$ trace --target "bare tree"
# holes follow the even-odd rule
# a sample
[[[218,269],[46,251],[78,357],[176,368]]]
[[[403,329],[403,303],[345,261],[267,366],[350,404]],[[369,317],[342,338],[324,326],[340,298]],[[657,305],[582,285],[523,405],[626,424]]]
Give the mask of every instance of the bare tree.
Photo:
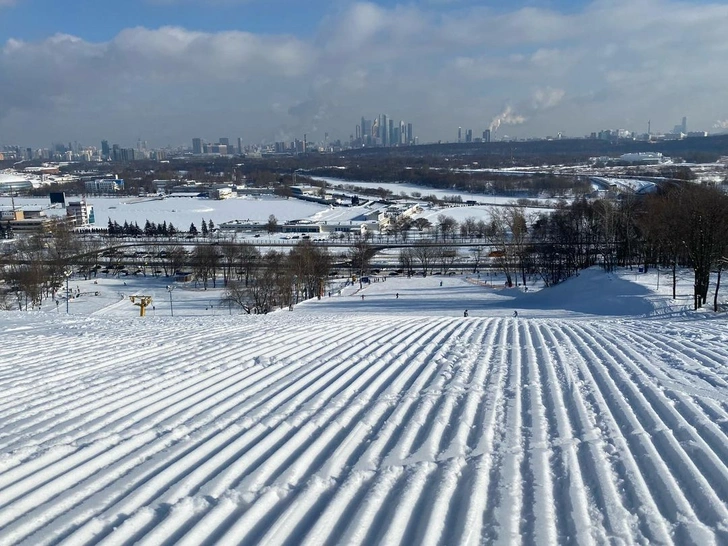
[[[439,230],[442,235],[443,240],[445,240],[449,237],[454,237],[457,230],[458,223],[455,219],[449,216],[443,214],[439,214],[437,218],[438,222],[438,226]]]
[[[240,246],[239,259],[236,274],[239,281],[244,278],[246,287],[247,286],[254,269],[260,261],[261,257],[260,253],[256,247],[248,243],[242,243]]]
[[[359,237],[347,251],[347,256],[351,263],[353,269],[357,271],[360,279],[366,274],[369,268],[369,264],[376,253],[376,249],[370,244],[366,237]]]
[[[477,273],[485,250],[484,246],[476,246],[478,247],[471,248],[474,260],[473,273]]]
[[[257,268],[255,276],[251,281],[247,287],[249,298],[251,312],[258,314],[265,314],[272,310],[276,303],[276,297],[279,291],[280,282],[280,278],[283,274],[284,264],[284,257],[279,253],[272,251],[267,254],[263,257],[261,267]]]
[[[288,257],[288,262],[291,272],[296,278],[298,282],[303,288],[305,293],[305,297],[310,298],[314,296],[320,297],[323,292],[326,279],[327,279],[331,263],[331,257],[325,248],[313,245],[309,240],[303,240],[296,245],[291,250]]]
[[[420,217],[412,221],[412,226],[420,231],[428,230],[432,227],[432,223],[426,218]]]
[[[165,273],[165,276],[174,275],[183,269],[187,262],[188,254],[186,250],[180,245],[173,244],[166,247],[160,254],[164,257],[162,261]]]
[[[215,281],[216,273],[219,263],[219,257],[216,246],[204,244],[195,245],[191,258],[193,273],[196,283],[199,281],[203,283],[203,287],[206,291],[210,279],[213,283],[213,287],[215,287]]]
[[[443,273],[447,273],[453,267],[457,260],[458,256],[457,246],[443,246],[438,248],[439,252],[439,259],[443,269]]]
[[[466,218],[460,225],[460,232],[462,237],[467,238],[477,237],[478,227],[476,218],[471,216]]]
[[[407,247],[401,249],[398,257],[399,263],[404,272],[409,276],[412,276],[414,273],[414,252],[411,247]]]
[[[230,279],[226,285],[221,299],[221,303],[235,306],[241,308],[246,313],[250,314],[252,309],[251,306],[251,295],[247,287],[238,281]]]
[[[78,253],[75,258],[75,262],[86,280],[92,274],[96,276],[99,259],[102,246],[100,241],[94,240],[84,240],[79,243]]]
[[[706,303],[711,271],[721,258],[725,249],[725,242],[728,235],[728,196],[713,188],[691,185],[683,188],[680,201],[683,215],[682,230],[682,240],[691,262],[694,272],[694,308],[697,309]]]
[[[427,240],[413,247],[413,257],[418,262],[422,270],[423,276],[426,276],[431,267],[433,262],[436,258],[438,253],[437,247],[433,245],[433,241]]]
[[[507,218],[503,212],[493,207],[491,213],[490,241],[494,248],[492,255],[502,270],[506,278],[506,284],[509,288],[513,286],[513,268],[514,262],[510,247],[510,236]]]
[[[237,243],[225,242],[220,245],[220,249],[222,258],[222,264],[223,280],[224,286],[227,286],[232,277],[235,265],[238,260],[240,252],[240,247]]]

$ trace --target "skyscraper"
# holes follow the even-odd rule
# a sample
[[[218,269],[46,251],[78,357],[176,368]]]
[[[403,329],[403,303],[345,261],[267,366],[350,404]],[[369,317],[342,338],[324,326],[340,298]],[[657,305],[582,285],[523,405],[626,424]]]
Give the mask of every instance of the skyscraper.
[[[486,129],[483,133],[483,142],[490,142],[491,140],[491,133],[490,129]]]
[[[380,117],[380,122],[379,126],[381,142],[382,146],[389,146],[389,127],[388,118],[386,114],[382,114]]]
[[[202,143],[202,139],[198,138],[193,138],[192,140],[192,144],[193,154],[198,155],[202,154],[203,152]]]
[[[466,132],[466,142],[468,143],[472,143],[472,131],[471,129],[467,129]]]
[[[225,138],[221,137],[219,140],[219,144],[229,146],[229,138]]]
[[[462,142],[462,128],[460,127],[458,127],[458,131],[457,140],[458,143]]]
[[[107,140],[102,140],[101,145],[102,158],[109,158],[111,153],[111,150],[109,144]]]
[[[242,139],[243,138],[239,137],[237,139],[237,153],[240,155],[244,154],[243,153],[243,144]]]
[[[407,126],[407,145],[412,145],[414,140],[413,133],[412,123],[408,123]]]

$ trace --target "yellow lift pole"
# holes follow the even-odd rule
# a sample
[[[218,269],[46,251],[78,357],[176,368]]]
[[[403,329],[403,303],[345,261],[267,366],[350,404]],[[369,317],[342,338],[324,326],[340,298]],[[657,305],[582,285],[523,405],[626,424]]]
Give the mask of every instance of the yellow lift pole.
[[[133,296],[129,296],[130,301],[135,305],[140,307],[140,318],[145,316],[146,309],[152,302],[152,296],[137,296],[131,295]]]

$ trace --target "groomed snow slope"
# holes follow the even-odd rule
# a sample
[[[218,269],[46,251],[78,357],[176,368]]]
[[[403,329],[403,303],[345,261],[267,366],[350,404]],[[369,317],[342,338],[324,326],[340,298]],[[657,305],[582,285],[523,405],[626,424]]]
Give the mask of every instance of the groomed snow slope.
[[[363,313],[316,313],[314,302],[306,310],[258,317],[234,316],[131,319],[105,316],[69,317],[52,313],[9,313],[0,318],[0,543],[5,544],[331,544],[722,544],[728,543],[728,342],[724,320],[607,317],[469,317]]]

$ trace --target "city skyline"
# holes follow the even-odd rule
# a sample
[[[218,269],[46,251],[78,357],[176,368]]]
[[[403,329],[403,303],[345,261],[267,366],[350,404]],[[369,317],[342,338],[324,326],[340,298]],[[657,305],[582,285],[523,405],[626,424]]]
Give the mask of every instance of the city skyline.
[[[329,133],[325,132],[323,141],[311,141],[305,132],[302,139],[296,138],[290,141],[278,141],[270,143],[247,143],[241,138],[220,137],[216,139],[193,137],[191,143],[174,146],[151,147],[146,140],[137,139],[135,147],[129,147],[103,139],[100,146],[76,141],[52,143],[50,147],[35,148],[0,142],[0,159],[28,159],[87,160],[133,161],[143,159],[162,160],[190,153],[194,155],[244,155],[250,153],[273,153],[296,154],[311,152],[332,152],[361,147],[392,147],[450,143],[483,144],[494,142],[520,142],[544,140],[581,139],[649,141],[655,142],[712,136],[709,132],[701,130],[688,130],[688,118],[684,115],[670,131],[651,131],[651,119],[647,123],[647,132],[642,132],[625,129],[601,129],[582,136],[564,135],[559,133],[545,137],[517,138],[498,137],[498,124],[494,121],[481,133],[458,125],[456,139],[422,143],[414,132],[412,123],[401,120],[397,122],[385,114],[379,114],[368,120],[363,115],[348,139],[329,139]]]
[[[0,133],[3,142],[35,147],[72,140],[97,143],[106,139],[133,147],[140,137],[155,147],[184,145],[197,135],[227,134],[248,143],[290,142],[306,133],[311,141],[348,140],[362,112],[391,112],[415,125],[420,142],[456,141],[455,128],[472,129],[474,140],[487,128],[500,137],[584,136],[599,128],[625,128],[642,133],[651,119],[654,132],[668,132],[685,115],[693,128],[714,132],[728,129],[728,106],[721,98],[727,82],[722,52],[728,45],[721,23],[728,18],[728,6],[700,1],[687,4],[670,0],[577,0],[498,2],[486,7],[475,1],[356,2],[338,3],[321,0],[281,7],[256,0],[132,0],[99,9],[88,0],[0,0]]]

